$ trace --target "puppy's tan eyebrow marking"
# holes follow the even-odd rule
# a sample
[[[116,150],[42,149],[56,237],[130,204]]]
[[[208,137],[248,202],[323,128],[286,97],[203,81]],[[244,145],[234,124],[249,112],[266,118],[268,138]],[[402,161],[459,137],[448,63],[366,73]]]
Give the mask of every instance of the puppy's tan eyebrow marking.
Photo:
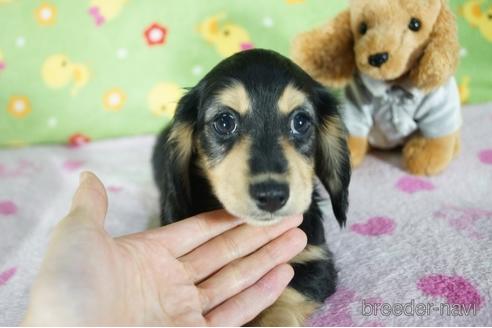
[[[291,84],[288,84],[283,91],[283,92],[278,101],[278,107],[280,112],[285,114],[289,114],[291,112],[296,108],[306,103],[307,102],[307,98],[305,94]]]
[[[231,85],[228,86],[217,94],[217,99],[222,105],[227,106],[231,108],[237,112],[242,115],[246,114],[247,112],[251,110],[251,104],[250,99],[248,93],[246,89],[242,83],[238,81],[234,81]]]

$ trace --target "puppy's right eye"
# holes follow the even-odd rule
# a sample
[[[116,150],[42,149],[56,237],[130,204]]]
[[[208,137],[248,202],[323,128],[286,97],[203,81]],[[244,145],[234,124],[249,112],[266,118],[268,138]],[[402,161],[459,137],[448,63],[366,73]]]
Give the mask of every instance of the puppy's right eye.
[[[308,115],[308,114],[302,112],[298,112],[300,113],[295,114],[293,118],[291,120],[291,132],[296,136],[302,136],[306,134],[310,129],[312,124],[311,119]]]
[[[365,35],[367,32],[368,28],[367,23],[363,22],[359,25],[359,32],[361,35]]]
[[[229,136],[235,133],[237,129],[237,123],[235,117],[230,113],[221,113],[216,116],[213,122],[213,125],[214,129],[217,133],[218,134],[222,136]]]

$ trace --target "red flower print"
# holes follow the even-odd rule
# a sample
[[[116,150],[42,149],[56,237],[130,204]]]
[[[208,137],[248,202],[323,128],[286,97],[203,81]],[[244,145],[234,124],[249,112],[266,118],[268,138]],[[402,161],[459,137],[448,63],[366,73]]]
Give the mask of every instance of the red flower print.
[[[88,143],[91,141],[90,137],[80,133],[78,133],[70,136],[68,142],[68,146],[71,148],[76,148]]]
[[[149,46],[162,45],[166,42],[167,35],[168,33],[167,29],[163,26],[157,23],[154,23],[147,27],[144,33],[145,39],[147,43]]]

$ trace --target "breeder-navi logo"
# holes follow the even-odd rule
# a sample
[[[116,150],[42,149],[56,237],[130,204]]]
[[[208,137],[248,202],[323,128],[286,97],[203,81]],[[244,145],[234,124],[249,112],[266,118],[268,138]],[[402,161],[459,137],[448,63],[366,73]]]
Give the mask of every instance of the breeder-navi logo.
[[[473,304],[465,304],[467,305],[441,303],[437,304],[431,303],[417,303],[413,300],[407,303],[396,303],[392,304],[386,303],[366,303],[366,300],[362,300],[362,316],[376,316],[380,315],[385,316],[428,316],[432,313],[438,313],[442,316],[465,316],[476,315],[477,309],[477,305]]]

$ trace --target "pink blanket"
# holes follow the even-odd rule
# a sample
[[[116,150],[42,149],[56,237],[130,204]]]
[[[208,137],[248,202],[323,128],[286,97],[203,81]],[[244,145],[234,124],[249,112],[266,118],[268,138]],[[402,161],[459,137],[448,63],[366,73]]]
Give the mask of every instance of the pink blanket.
[[[361,167],[354,172],[351,187],[348,228],[341,230],[337,227],[327,203],[327,237],[339,271],[340,281],[338,291],[308,323],[314,325],[375,326],[492,325],[492,105],[464,108],[463,151],[443,175],[432,178],[411,177],[402,170],[398,153],[372,153]],[[157,192],[153,184],[149,162],[154,137],[137,137],[99,142],[73,149],[58,146],[40,147],[0,151],[0,325],[17,325],[25,311],[29,287],[37,270],[51,230],[58,220],[66,213],[81,170],[93,170],[107,186],[110,204],[107,227],[112,234],[117,235],[143,230],[158,225]]]

